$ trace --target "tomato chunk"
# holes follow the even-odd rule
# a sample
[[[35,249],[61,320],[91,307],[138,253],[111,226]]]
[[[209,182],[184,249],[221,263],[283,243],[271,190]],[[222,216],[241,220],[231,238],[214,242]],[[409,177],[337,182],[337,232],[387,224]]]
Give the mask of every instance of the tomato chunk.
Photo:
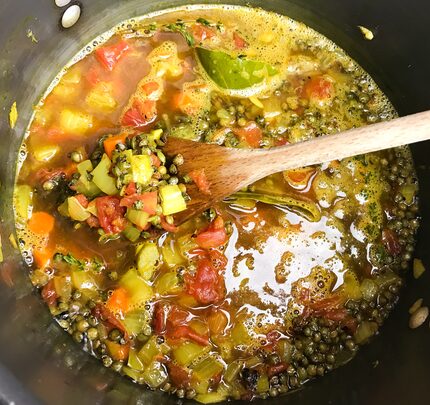
[[[215,36],[215,31],[210,27],[205,26],[201,24],[194,24],[192,27],[192,33],[194,37],[197,42],[201,42],[207,39],[209,39]]]
[[[192,171],[188,174],[189,176],[194,182],[199,190],[204,194],[209,195],[211,194],[209,181],[207,179],[204,169],[197,169]]]
[[[151,100],[145,100],[143,101],[139,100],[135,100],[132,107],[125,113],[122,119],[122,124],[125,126],[130,126],[138,128],[147,126],[155,120],[157,115],[156,110],[156,105],[155,101]]]
[[[224,244],[227,240],[227,236],[222,217],[218,216],[209,226],[208,228],[198,234],[195,240],[199,247],[206,249],[215,248],[220,246]]]
[[[136,193],[126,197],[122,198],[120,202],[120,206],[130,208],[137,202],[140,201],[142,204],[141,210],[151,215],[155,215],[157,206],[157,192],[155,191],[153,192],[148,192],[141,194]]]
[[[118,197],[110,196],[106,196],[104,197],[99,197],[95,199],[99,222],[104,231],[109,234],[118,233],[122,231],[126,226],[126,221],[124,217],[125,213],[125,208],[120,206],[120,200]]]
[[[95,55],[97,59],[108,71],[112,71],[121,58],[125,52],[129,50],[129,46],[126,42],[122,40],[115,44],[98,48],[95,52]]]
[[[236,32],[234,32],[233,35],[233,39],[236,49],[240,49],[239,50],[244,48],[248,45],[246,41]]]
[[[321,76],[319,76],[310,79],[304,86],[304,92],[307,97],[316,99],[321,100],[327,99],[331,97],[332,93],[332,89],[333,85],[330,81]]]
[[[210,260],[206,258],[204,258],[199,261],[197,270],[194,276],[186,275],[185,279],[187,292],[195,297],[197,301],[203,304],[209,304],[218,302],[224,298],[225,290],[224,280],[212,266]]]
[[[263,135],[262,131],[255,122],[249,122],[245,127],[241,128],[237,128],[233,129],[233,133],[238,136],[241,141],[245,141],[250,146],[254,148],[258,148],[262,140],[262,135]]]

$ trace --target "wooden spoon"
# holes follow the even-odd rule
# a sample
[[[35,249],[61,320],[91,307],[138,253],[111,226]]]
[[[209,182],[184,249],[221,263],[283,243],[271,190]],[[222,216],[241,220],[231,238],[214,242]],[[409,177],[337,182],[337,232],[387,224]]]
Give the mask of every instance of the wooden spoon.
[[[169,138],[163,150],[165,154],[172,156],[179,154],[183,155],[185,163],[179,167],[180,174],[184,175],[196,169],[203,169],[210,186],[210,194],[206,195],[199,191],[194,184],[187,186],[187,191],[191,198],[186,210],[174,216],[176,224],[180,224],[186,220],[210,207],[215,203],[253,183],[271,174],[291,169],[298,168],[399,146],[430,139],[430,110],[390,121],[357,128],[332,135],[324,136],[307,141],[269,149],[238,149],[174,138]]]

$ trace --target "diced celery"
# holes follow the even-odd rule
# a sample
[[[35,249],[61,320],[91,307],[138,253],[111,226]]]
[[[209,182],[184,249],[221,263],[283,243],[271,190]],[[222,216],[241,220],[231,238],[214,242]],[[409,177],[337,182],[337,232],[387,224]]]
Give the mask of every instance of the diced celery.
[[[149,281],[152,277],[154,273],[160,265],[160,254],[158,248],[156,244],[152,242],[146,242],[139,247],[137,251],[137,268],[140,274],[145,280]]]
[[[227,399],[227,395],[223,393],[215,392],[209,392],[202,394],[198,394],[195,398],[196,401],[201,403],[204,404],[209,404],[221,402],[226,400]]]
[[[243,368],[244,364],[244,362],[240,360],[236,360],[231,363],[228,366],[224,375],[224,380],[230,383],[234,381],[239,374]]]
[[[25,224],[29,218],[32,211],[32,207],[33,191],[31,187],[27,185],[20,185],[15,188],[14,203],[15,211],[17,215],[16,221],[20,224]]]
[[[157,354],[166,354],[170,351],[170,347],[165,343],[157,344],[157,336],[152,336],[145,344],[139,352],[138,355],[140,359],[145,365],[149,365]]]
[[[143,229],[148,224],[149,214],[143,211],[133,209],[129,208],[126,215],[129,220],[134,224]]]
[[[112,83],[106,82],[99,82],[88,94],[85,101],[88,106],[93,109],[102,112],[109,112],[115,109],[117,105],[117,103],[114,97],[114,91]]]
[[[185,260],[185,259],[181,254],[177,245],[173,240],[168,240],[163,244],[162,248],[162,252],[163,258],[164,263],[168,265],[169,267],[173,267],[179,265],[184,264]]]
[[[156,388],[160,386],[167,380],[168,376],[167,371],[164,365],[157,361],[153,361],[145,370],[142,375],[143,380],[148,386],[152,388]]]
[[[93,181],[99,189],[103,192],[108,195],[114,195],[118,193],[118,189],[116,187],[115,180],[109,175],[109,171],[111,167],[111,162],[109,158],[105,153],[100,162],[94,170],[92,171]]]
[[[241,322],[237,322],[236,324],[231,331],[231,336],[233,341],[235,345],[249,345],[251,341],[251,338],[249,334],[248,330],[245,325]]]
[[[209,351],[209,346],[202,346],[198,344],[193,342],[187,341],[173,350],[173,358],[177,361],[179,365],[188,367],[190,365],[196,360],[200,358]]]
[[[208,356],[193,367],[193,376],[201,381],[205,381],[220,373],[224,369],[224,365],[220,361],[214,357]]]
[[[123,232],[124,236],[132,242],[136,242],[140,237],[141,232],[135,227],[131,225],[128,225]]]
[[[256,389],[258,393],[264,393],[268,391],[270,387],[269,385],[269,381],[268,376],[263,374],[262,376],[261,374],[257,381]]]
[[[47,162],[51,160],[58,152],[60,148],[59,147],[58,145],[47,145],[43,146],[37,147],[33,149],[33,154],[36,160],[40,162]]]
[[[98,213],[96,205],[96,201],[94,200],[88,204],[87,211],[91,214],[97,217]]]
[[[89,218],[91,214],[82,206],[76,198],[77,197],[69,197],[67,200],[68,207],[68,211],[69,215],[73,220],[80,221],[80,222],[85,221]]]
[[[59,205],[57,209],[60,214],[65,217],[69,217],[68,202],[67,198],[63,203]]]
[[[156,280],[155,286],[155,290],[159,295],[173,294],[179,292],[181,289],[176,271],[172,271],[164,274]]]
[[[132,268],[124,274],[120,280],[119,284],[127,290],[131,296],[130,301],[130,305],[136,305],[143,304],[149,300],[153,297],[153,291],[150,285],[147,284],[138,274],[136,270]]]
[[[205,395],[208,393],[209,385],[209,380],[205,381],[201,381],[194,379],[192,382],[192,386],[195,390],[197,394],[201,394]]]
[[[127,366],[124,366],[122,369],[123,373],[135,381],[141,383],[143,380],[142,373]]]
[[[75,270],[71,272],[71,278],[74,289],[81,290],[87,289],[96,291],[99,287],[94,278],[92,274],[88,271],[77,271]]]
[[[138,371],[142,371],[144,370],[144,366],[139,358],[137,354],[137,351],[133,349],[132,348],[129,352],[128,362],[127,365],[131,368]]]
[[[140,184],[147,185],[150,181],[153,174],[153,168],[151,164],[151,160],[150,156],[146,155],[132,155],[130,163],[131,163],[132,175],[133,181]]]
[[[358,300],[362,298],[362,295],[360,287],[360,283],[357,276],[354,271],[350,270],[349,270],[344,273],[343,279],[343,283],[342,287],[341,287],[345,294],[349,299]]]
[[[186,209],[186,203],[181,191],[178,185],[167,185],[160,187],[160,198],[161,196],[163,215],[171,215],[177,213]]]
[[[147,134],[147,140],[150,142],[154,142],[158,140],[160,140],[162,133],[163,135],[163,130],[161,129],[154,129],[156,130],[152,130],[148,136]]]
[[[88,180],[88,174],[93,170],[93,166],[90,160],[86,160],[77,165],[77,169],[81,176],[75,186],[78,193],[83,194],[88,197],[94,197],[100,194],[101,190],[96,186],[94,182]]]
[[[148,323],[148,314],[146,310],[142,310],[138,310],[128,311],[125,316],[122,322],[126,329],[129,334],[133,336],[137,336],[140,332],[141,333]]]
[[[284,362],[289,363],[292,361],[292,356],[295,349],[292,343],[291,343],[286,339],[281,339],[278,343],[278,349],[281,356],[281,358]]]
[[[198,247],[197,243],[194,240],[191,236],[191,234],[185,234],[178,238],[177,241],[178,246],[181,253],[183,255],[187,254],[190,251]]]
[[[60,114],[60,125],[61,129],[70,134],[77,135],[83,135],[87,133],[87,131],[93,127],[93,118],[91,115],[81,112],[68,109],[63,109]]]

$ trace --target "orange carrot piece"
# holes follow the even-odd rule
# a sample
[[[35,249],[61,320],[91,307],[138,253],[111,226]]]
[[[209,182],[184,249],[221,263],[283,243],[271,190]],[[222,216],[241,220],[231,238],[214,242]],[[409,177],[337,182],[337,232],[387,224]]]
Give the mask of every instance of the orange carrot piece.
[[[48,235],[53,230],[55,223],[55,218],[51,215],[45,212],[41,211],[40,212],[36,212],[32,214],[32,216],[28,222],[28,228],[34,233],[40,235]]]
[[[128,359],[130,347],[130,344],[128,343],[124,345],[110,341],[111,340],[106,339],[105,343],[112,358],[117,361],[125,361]]]
[[[33,251],[33,257],[34,261],[38,268],[43,269],[47,267],[49,265],[53,255],[53,251],[51,248],[45,247],[46,248],[37,249]]]
[[[118,287],[112,294],[109,298],[106,304],[106,306],[111,312],[115,313],[120,312],[124,313],[128,311],[129,307],[129,295],[126,289],[121,287]]]
[[[106,153],[111,159],[112,155],[112,154],[115,149],[117,144],[120,143],[125,143],[125,141],[128,135],[126,134],[117,134],[119,135],[112,136],[106,139],[103,143],[104,149]]]

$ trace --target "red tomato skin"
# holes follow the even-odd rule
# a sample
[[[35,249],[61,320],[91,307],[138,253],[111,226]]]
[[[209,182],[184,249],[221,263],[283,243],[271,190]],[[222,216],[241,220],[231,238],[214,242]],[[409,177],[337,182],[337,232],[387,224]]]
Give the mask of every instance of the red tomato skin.
[[[218,216],[209,226],[208,228],[198,234],[195,240],[199,247],[205,249],[216,248],[224,244],[227,240],[227,235],[225,230],[224,223],[222,217]]]
[[[263,134],[261,129],[255,122],[251,121],[245,127],[241,128],[237,128],[233,129],[233,133],[238,136],[240,140],[247,142],[252,148],[256,148],[260,147],[260,142],[261,144]]]
[[[211,194],[209,181],[207,179],[204,169],[197,169],[192,171],[188,174],[190,177],[194,182],[199,190],[204,194],[209,195]]]
[[[135,202],[140,201],[143,203],[143,207],[141,210],[151,215],[156,215],[157,199],[157,192],[155,191],[153,192],[149,192],[141,194],[136,193],[122,198],[120,202],[120,206],[123,207],[131,208]]]
[[[332,94],[332,89],[333,85],[330,81],[321,76],[319,76],[310,79],[304,86],[304,92],[307,97],[320,100],[324,100],[330,98]]]
[[[129,46],[126,42],[122,40],[115,44],[98,48],[95,52],[95,55],[97,59],[108,71],[112,71],[115,67],[125,52],[129,51]]]
[[[101,226],[105,232],[109,234],[118,233],[124,230],[126,225],[126,221],[124,218],[125,212],[125,208],[120,206],[120,198],[113,196],[107,196],[103,197],[99,197],[95,199],[97,208],[98,218]]]

